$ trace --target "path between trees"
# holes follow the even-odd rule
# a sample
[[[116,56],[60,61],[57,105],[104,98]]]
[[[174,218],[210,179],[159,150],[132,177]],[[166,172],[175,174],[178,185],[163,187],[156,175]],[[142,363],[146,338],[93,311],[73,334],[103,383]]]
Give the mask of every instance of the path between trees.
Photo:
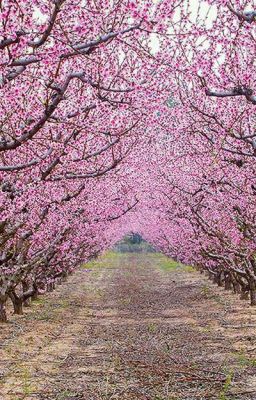
[[[23,316],[13,318],[9,324],[0,326],[0,400],[67,400],[79,399],[90,400],[191,400],[196,399],[243,400],[256,399],[256,310],[230,293],[211,284],[206,277],[188,267],[177,268],[163,256],[158,254],[119,254],[110,252],[96,262],[90,263],[78,271],[53,293],[41,297]]]

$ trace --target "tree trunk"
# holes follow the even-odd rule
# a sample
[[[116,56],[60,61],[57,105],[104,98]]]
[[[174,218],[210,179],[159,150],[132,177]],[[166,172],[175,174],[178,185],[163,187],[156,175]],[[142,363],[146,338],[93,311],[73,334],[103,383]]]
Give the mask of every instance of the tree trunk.
[[[238,294],[236,293],[241,293],[241,285],[236,281],[233,282],[233,287],[234,293]]]
[[[227,290],[231,290],[232,288],[232,282],[230,276],[230,274],[229,273],[225,273],[224,277],[225,283],[224,287],[226,291]]]
[[[23,304],[21,299],[16,300],[13,304],[14,310],[14,314],[21,315],[23,315]]]
[[[249,300],[249,291],[248,291],[243,288],[242,287],[242,291],[240,297],[241,300]]]
[[[0,323],[6,323],[7,321],[7,315],[5,305],[5,301],[0,301]]]
[[[10,292],[9,296],[10,296],[13,306],[14,312],[14,314],[21,315],[23,314],[23,303],[22,298],[21,298],[13,291],[14,292]]]
[[[68,277],[68,273],[67,272],[63,272],[62,279],[63,282],[66,282]]]
[[[238,274],[236,277],[238,284],[239,282],[240,288],[240,299],[243,300],[248,300],[249,298],[249,289],[248,282],[245,282],[247,281],[240,276]]]
[[[211,273],[209,278],[214,284],[215,276],[213,273]]]
[[[54,288],[54,284],[55,283],[51,282],[47,284],[47,292],[53,292]]]
[[[22,287],[23,293],[27,292],[29,289],[29,284],[25,281],[22,282]],[[24,300],[23,305],[26,307],[30,307],[31,305],[31,298],[28,298]]]
[[[223,286],[222,277],[222,272],[219,272],[217,275],[217,283],[219,287]]]
[[[251,306],[256,306],[256,282],[254,280],[250,280],[249,284],[250,292],[250,296]]]
[[[35,301],[38,300],[38,290],[39,289],[35,288],[35,292],[33,293],[31,297],[31,301]]]

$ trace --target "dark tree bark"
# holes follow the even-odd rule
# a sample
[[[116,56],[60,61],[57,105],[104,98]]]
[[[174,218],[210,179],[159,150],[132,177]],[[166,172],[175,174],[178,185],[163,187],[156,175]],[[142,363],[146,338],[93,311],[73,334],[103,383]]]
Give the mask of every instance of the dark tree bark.
[[[12,302],[14,311],[14,314],[21,315],[23,314],[23,301],[22,297],[18,296],[13,289],[11,292],[10,290],[9,296]]]
[[[250,278],[249,284],[250,296],[251,306],[256,306],[256,283],[254,279],[252,278]]]
[[[36,301],[38,298],[38,294],[39,294],[37,285],[35,282],[33,285],[34,291],[32,295],[31,296],[31,301]]]
[[[0,323],[6,323],[7,321],[7,315],[5,306],[6,300],[5,298],[5,300],[1,298],[0,299]]]
[[[232,288],[232,283],[230,273],[226,272],[224,274],[224,282],[225,282],[224,286],[225,290],[231,290]]]
[[[55,288],[55,284],[52,282],[51,282],[47,284],[47,292],[53,292]]]
[[[241,300],[249,300],[249,290],[247,290],[244,288],[242,288],[242,291],[240,297]]]
[[[241,285],[235,280],[233,283],[233,287],[234,293],[239,294],[237,293],[241,293]]]
[[[22,281],[22,285],[23,293],[25,293],[29,291],[30,287],[29,283],[26,281]],[[29,298],[24,299],[23,305],[26,307],[30,307],[31,305],[31,297],[27,297]]]
[[[34,294],[36,290],[36,286],[33,284],[32,288],[28,288],[28,290],[20,295],[17,294],[13,288],[9,293],[9,296],[12,302],[14,310],[14,314],[22,315],[23,313],[23,303],[30,299],[33,294]]]
[[[223,286],[222,275],[222,271],[217,271],[219,272],[216,272],[215,278],[214,282],[215,280],[215,282],[219,287]]]

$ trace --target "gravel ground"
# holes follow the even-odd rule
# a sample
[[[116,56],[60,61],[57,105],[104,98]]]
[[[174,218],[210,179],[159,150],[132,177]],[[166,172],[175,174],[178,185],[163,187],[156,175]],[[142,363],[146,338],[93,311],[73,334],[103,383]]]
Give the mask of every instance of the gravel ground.
[[[155,253],[141,254],[124,254],[110,253],[100,259],[79,270],[54,292],[41,297],[21,317],[11,316],[9,324],[0,326],[0,400],[63,400],[67,399],[100,400],[197,400],[203,399],[230,400],[256,400],[256,310],[232,294],[214,286],[202,275],[190,268],[162,268],[166,263],[163,256]]]

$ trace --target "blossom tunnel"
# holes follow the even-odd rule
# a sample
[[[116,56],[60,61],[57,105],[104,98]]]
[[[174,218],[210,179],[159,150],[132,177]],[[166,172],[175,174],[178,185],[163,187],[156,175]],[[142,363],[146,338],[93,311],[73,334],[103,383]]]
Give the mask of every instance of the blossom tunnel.
[[[129,232],[137,232],[150,243],[168,256],[206,271],[219,284],[223,284],[246,297],[250,295],[251,304],[256,305],[255,197],[256,193],[255,172],[256,138],[255,127],[256,90],[255,85],[255,10],[252,2],[241,0],[228,1],[166,0],[110,0],[82,1],[64,0],[4,1],[0,5],[1,14],[0,117],[0,320],[6,321],[5,302],[10,298],[17,313],[22,312],[22,304],[40,291],[52,290],[55,280],[64,278],[82,263],[106,250]]]

